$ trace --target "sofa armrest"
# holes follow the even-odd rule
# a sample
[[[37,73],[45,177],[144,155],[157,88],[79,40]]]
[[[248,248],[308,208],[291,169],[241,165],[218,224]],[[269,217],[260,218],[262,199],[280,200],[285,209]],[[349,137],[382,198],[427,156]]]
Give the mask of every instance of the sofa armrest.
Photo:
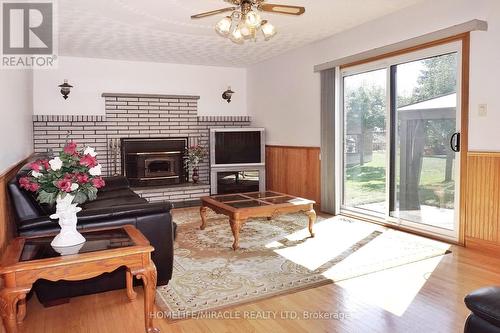
[[[474,291],[465,297],[464,301],[467,307],[477,316],[481,318],[498,327],[500,327],[500,287],[486,287]]]

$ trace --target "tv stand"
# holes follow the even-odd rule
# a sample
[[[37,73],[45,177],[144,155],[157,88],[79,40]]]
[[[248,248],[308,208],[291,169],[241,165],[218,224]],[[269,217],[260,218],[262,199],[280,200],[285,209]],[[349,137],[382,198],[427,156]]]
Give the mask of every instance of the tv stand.
[[[211,191],[212,195],[217,194],[228,194],[233,193],[265,191],[266,184],[265,173],[265,164],[260,164],[258,165],[243,165],[219,166],[212,166],[210,171],[211,177]]]

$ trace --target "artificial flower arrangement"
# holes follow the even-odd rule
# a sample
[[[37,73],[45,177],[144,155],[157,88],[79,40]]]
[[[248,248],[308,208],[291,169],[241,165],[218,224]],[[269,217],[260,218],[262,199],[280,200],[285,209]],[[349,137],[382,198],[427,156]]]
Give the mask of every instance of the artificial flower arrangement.
[[[186,157],[189,165],[194,168],[198,167],[198,164],[201,163],[206,156],[207,152],[206,148],[200,145],[191,145],[187,150],[187,152]]]
[[[79,150],[75,142],[69,141],[57,157],[50,159],[42,159],[32,162],[29,166],[31,170],[28,175],[20,178],[19,183],[22,188],[37,194],[37,200],[41,203],[52,204],[56,203],[56,212],[49,217],[52,219],[58,219],[62,231],[52,240],[51,244],[60,254],[75,254],[86,240],[77,230],[77,213],[82,209],[76,205],[89,201],[96,200],[98,189],[105,187],[105,182],[101,177],[101,167],[96,158],[96,151],[90,147]]]
[[[96,199],[98,189],[104,187],[105,183],[101,177],[101,167],[96,158],[95,148],[87,147],[83,150],[78,150],[76,142],[70,141],[65,146],[62,152],[51,160],[43,159],[32,162],[29,166],[31,170],[30,174],[19,179],[20,186],[29,191],[37,193],[37,200],[41,203],[54,204],[59,196],[63,197],[69,194],[74,196],[73,203],[79,204]]]
[[[196,144],[189,147],[188,148],[186,152],[186,157],[185,155],[187,166],[192,168],[193,172],[192,173],[192,177],[193,183],[197,183],[199,179],[198,168],[199,163],[201,163],[206,156],[207,154],[207,150],[205,147]]]

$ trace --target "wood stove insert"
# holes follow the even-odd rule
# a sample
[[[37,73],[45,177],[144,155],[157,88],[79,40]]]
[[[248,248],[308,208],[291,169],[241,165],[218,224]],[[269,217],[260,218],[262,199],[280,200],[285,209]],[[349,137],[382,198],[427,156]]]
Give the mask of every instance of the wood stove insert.
[[[184,183],[188,181],[187,173],[184,167],[183,159],[187,148],[187,138],[121,138],[122,174],[126,176],[132,186],[157,186]]]

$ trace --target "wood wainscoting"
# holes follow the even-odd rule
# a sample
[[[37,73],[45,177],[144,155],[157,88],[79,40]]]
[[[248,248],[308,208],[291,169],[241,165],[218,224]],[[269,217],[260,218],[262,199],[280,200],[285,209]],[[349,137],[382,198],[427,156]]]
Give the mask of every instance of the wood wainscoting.
[[[480,249],[484,251],[500,253],[500,152],[468,152],[467,185],[467,190],[465,194],[465,199],[466,203],[465,210],[466,219],[465,232],[465,239],[467,247]]]
[[[5,171],[4,173],[0,175],[0,254],[3,253],[9,242],[13,238],[15,233],[13,212],[11,210],[10,199],[7,190],[7,185],[10,180],[14,177],[19,170],[26,162],[30,158],[28,157]]]
[[[319,205],[321,196],[320,191],[320,147],[314,147],[284,146],[266,145],[266,185],[267,189],[289,194],[313,200]]]

